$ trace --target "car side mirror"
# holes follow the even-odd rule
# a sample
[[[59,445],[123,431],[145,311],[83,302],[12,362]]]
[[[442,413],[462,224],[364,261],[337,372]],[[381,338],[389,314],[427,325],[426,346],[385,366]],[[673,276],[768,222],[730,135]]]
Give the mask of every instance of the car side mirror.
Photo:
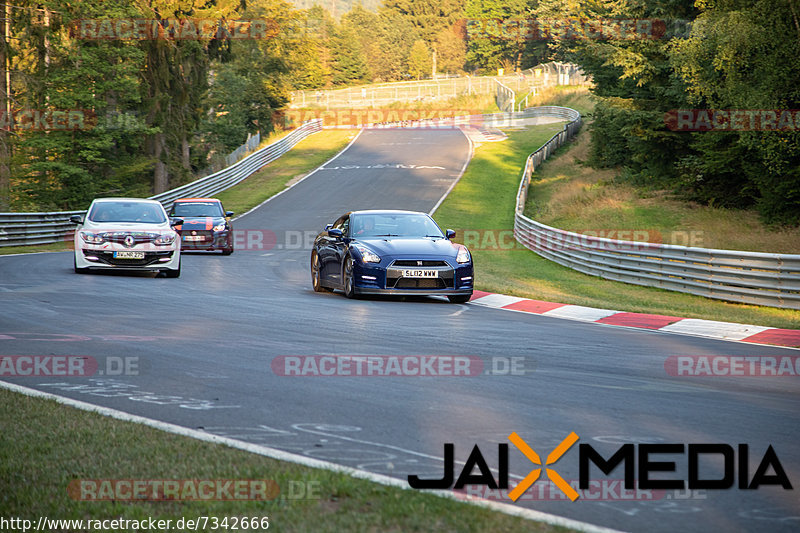
[[[446,232],[446,237],[448,240],[452,240],[456,236],[456,232],[455,231],[451,229],[447,229]]]
[[[180,218],[171,218],[170,221],[170,225],[173,226],[183,225],[184,223],[184,219]]]
[[[343,238],[343,233],[341,229],[330,228],[327,231],[328,236],[333,237],[339,239]]]
[[[225,216],[229,218],[234,216],[234,212],[232,211],[226,211],[225,214]]]
[[[69,219],[70,222],[76,224],[83,224],[83,217],[80,215],[71,215]]]

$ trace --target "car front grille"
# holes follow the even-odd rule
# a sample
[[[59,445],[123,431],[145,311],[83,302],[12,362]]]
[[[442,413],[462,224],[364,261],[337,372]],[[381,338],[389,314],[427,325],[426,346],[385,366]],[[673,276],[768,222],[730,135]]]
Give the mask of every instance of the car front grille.
[[[452,288],[452,278],[449,288],[445,279],[439,278],[397,278],[393,287],[388,287],[386,288],[405,289],[441,289]]]
[[[447,268],[437,265],[432,265],[430,268],[437,270],[438,274],[438,278],[420,278],[402,277],[399,269],[395,269],[391,268],[387,269],[386,286],[387,289],[450,289],[454,288],[454,270],[448,266]],[[397,261],[393,264],[397,267]],[[417,266],[415,261],[413,266]]]
[[[446,261],[440,260],[395,260],[391,266],[396,267],[401,267],[405,268],[410,267],[446,267],[450,266]]]
[[[130,236],[134,238],[133,246],[141,244],[150,243],[154,242],[158,235],[157,233],[129,232],[109,232],[104,235],[106,241],[113,243],[125,244],[125,238]]]

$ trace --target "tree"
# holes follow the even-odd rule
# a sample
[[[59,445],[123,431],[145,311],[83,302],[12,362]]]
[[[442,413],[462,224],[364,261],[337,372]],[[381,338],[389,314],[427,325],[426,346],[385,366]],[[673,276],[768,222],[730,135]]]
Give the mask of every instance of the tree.
[[[346,84],[362,82],[367,80],[369,75],[364,51],[355,31],[351,28],[345,26],[339,28],[331,41],[333,84]]]
[[[419,40],[413,44],[409,57],[409,74],[419,80],[421,78],[431,72],[432,64],[431,54],[424,42],[425,41]]]
[[[396,13],[411,22],[426,45],[432,47],[436,44],[437,38],[443,30],[452,29],[459,19],[463,18],[464,8],[464,0],[384,0],[385,9]]]
[[[455,73],[463,71],[466,59],[466,35],[465,24],[455,24],[452,28],[447,28],[443,29],[437,34],[434,49],[437,55],[437,70],[442,72]]]
[[[520,32],[514,34],[503,31],[501,22],[512,20],[525,20],[530,18],[531,9],[528,4],[528,0],[467,0],[465,8],[465,15],[467,19],[467,35],[468,39],[466,59],[470,67],[484,71],[493,71],[509,62],[516,68],[522,68],[523,55],[527,42],[526,37]]]
[[[792,2],[758,1],[745,4],[729,0],[706,4],[693,25],[690,38],[673,43],[671,62],[681,79],[687,83],[693,104],[714,109],[781,110],[800,108],[800,67],[796,59],[800,53],[800,15]],[[720,199],[738,204],[756,203],[763,217],[769,223],[800,225],[800,131],[791,128],[784,131],[746,131],[697,133],[693,135],[692,148],[697,154],[686,161],[686,174],[703,176],[701,180],[693,180],[691,190],[699,200],[719,203]]]

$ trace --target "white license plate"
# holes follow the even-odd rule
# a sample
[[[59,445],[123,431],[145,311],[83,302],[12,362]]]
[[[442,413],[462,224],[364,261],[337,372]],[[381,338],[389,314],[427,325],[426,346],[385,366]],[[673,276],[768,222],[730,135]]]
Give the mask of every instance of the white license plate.
[[[437,278],[439,273],[435,270],[418,270],[404,269],[401,271],[402,277],[417,278]]]
[[[145,252],[141,251],[117,251],[113,253],[113,257],[119,259],[145,259]]]
[[[187,241],[202,241],[206,238],[205,237],[201,235],[195,236],[190,235],[188,236],[184,236],[184,240]]]

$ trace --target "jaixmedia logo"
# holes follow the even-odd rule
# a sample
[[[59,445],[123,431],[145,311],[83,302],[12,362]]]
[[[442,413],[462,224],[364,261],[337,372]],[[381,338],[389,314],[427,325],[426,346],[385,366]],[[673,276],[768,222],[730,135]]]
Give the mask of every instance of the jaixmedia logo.
[[[656,444],[626,443],[606,458],[591,445],[582,443],[578,447],[579,479],[577,489],[588,490],[593,482],[592,476],[601,473],[607,476],[620,466],[624,469],[624,488],[631,490],[700,490],[729,489],[735,486],[742,490],[754,490],[766,485],[777,485],[786,490],[793,490],[792,485],[773,447],[769,445],[754,470],[750,464],[750,448],[748,444],[731,445],[722,443],[660,443]],[[444,476],[440,479],[421,479],[415,475],[408,475],[408,484],[415,489],[451,489],[460,490],[470,486],[485,486],[491,489],[509,489],[509,444],[498,443],[497,462],[498,478],[494,477],[487,461],[478,446],[474,446],[462,470],[454,484],[454,443],[444,443]],[[515,502],[542,477],[542,473],[572,501],[581,497],[577,490],[550,466],[559,461],[580,438],[573,431],[542,461],[540,456],[514,431],[507,439],[535,466],[508,494],[508,498]],[[679,462],[688,466],[688,479],[652,479],[651,474],[676,472]],[[721,477],[701,477],[701,463],[715,465],[720,458],[723,465]],[[476,467],[480,473],[473,473]]]

